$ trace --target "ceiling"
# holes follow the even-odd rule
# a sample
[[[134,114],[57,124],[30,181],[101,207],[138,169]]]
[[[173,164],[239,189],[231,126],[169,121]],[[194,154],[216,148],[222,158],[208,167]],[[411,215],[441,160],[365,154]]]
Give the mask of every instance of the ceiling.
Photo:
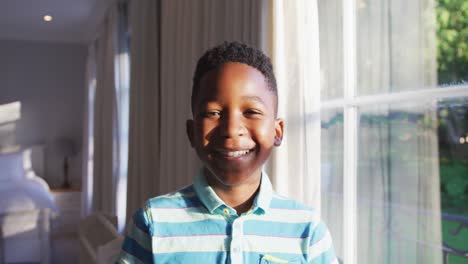
[[[0,39],[59,42],[86,43],[93,39],[109,5],[114,0],[0,0]],[[43,15],[50,15],[54,18],[51,22],[47,23],[43,20]]]

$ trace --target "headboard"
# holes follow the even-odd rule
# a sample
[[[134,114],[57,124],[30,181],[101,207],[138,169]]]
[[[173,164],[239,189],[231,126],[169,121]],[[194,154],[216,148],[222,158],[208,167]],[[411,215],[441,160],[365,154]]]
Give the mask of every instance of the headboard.
[[[4,154],[8,155],[11,153],[15,153],[22,152],[22,161],[25,171],[29,171],[32,170],[36,176],[44,178],[45,174],[45,149],[44,145],[40,145],[24,146],[15,145],[13,146],[4,147],[0,149],[0,154]]]
[[[45,146],[43,145],[35,145],[27,148],[31,150],[30,155],[31,165],[32,169],[36,175],[43,178],[46,176],[45,173],[45,162],[44,164],[45,158],[45,154],[44,156],[45,150]]]

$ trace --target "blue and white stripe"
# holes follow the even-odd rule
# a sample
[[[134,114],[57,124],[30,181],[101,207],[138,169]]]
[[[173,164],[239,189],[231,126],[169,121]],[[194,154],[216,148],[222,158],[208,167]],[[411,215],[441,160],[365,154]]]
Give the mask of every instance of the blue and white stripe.
[[[203,174],[199,173],[195,179],[194,184],[176,192],[148,200],[144,207],[136,212],[129,226],[118,263],[282,263],[337,263],[329,231],[314,210],[295,201],[278,196],[273,193],[272,187],[267,175],[263,173],[259,192],[250,211],[238,217],[234,209],[224,204],[207,183]]]

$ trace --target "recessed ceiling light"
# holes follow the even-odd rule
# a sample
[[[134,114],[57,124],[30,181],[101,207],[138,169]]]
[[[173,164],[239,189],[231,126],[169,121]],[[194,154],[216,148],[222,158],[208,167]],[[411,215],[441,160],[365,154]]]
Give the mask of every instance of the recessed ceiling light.
[[[52,19],[52,16],[48,15],[45,15],[43,18],[44,21],[48,22],[52,21],[53,17]]]

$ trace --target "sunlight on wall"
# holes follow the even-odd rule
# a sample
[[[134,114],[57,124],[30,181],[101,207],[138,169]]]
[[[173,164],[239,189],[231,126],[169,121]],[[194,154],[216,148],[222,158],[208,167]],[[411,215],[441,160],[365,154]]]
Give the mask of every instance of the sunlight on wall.
[[[16,132],[16,124],[15,122],[21,119],[21,103],[18,101],[16,102],[0,105],[0,146],[4,152],[6,148],[11,147],[16,144],[16,140],[15,136]]]
[[[7,123],[16,121],[20,119],[21,117],[21,103],[18,101],[16,102],[0,105],[0,125],[3,125]]]

